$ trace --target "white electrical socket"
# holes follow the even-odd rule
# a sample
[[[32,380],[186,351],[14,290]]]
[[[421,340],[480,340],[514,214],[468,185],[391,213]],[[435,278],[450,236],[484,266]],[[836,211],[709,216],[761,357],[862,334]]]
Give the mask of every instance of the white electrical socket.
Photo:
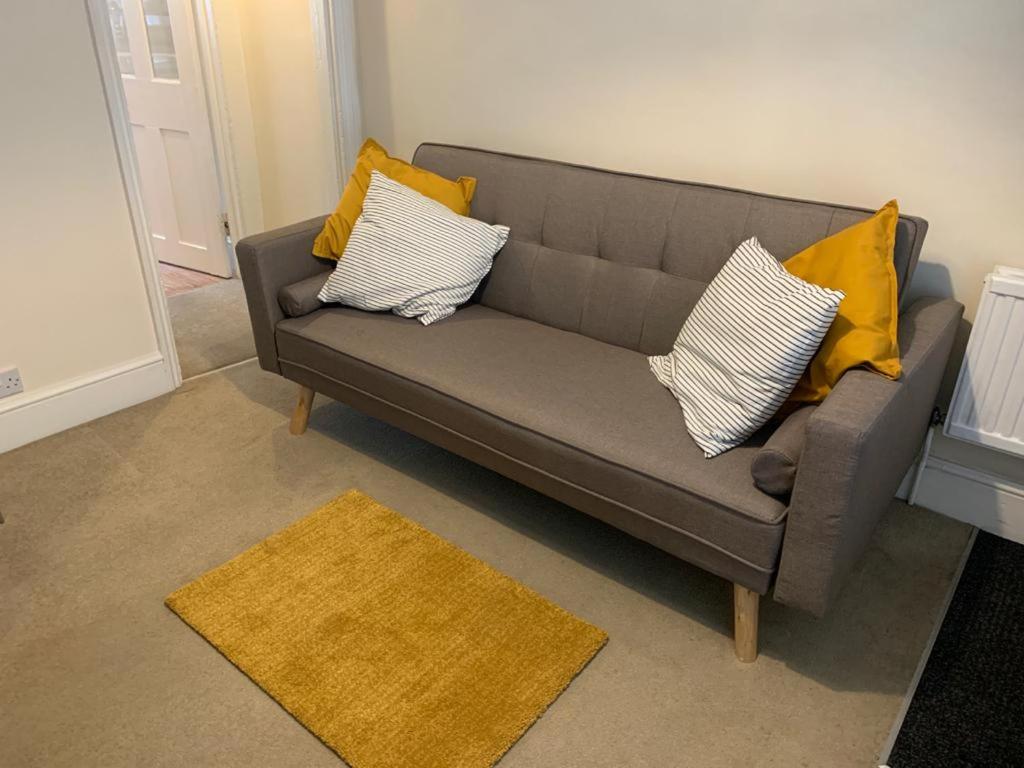
[[[17,394],[23,392],[23,384],[18,368],[9,368],[0,371],[0,398]]]

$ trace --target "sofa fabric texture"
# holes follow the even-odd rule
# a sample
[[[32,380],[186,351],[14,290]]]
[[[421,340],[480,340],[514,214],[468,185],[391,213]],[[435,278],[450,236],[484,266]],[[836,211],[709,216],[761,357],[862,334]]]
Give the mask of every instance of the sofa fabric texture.
[[[692,308],[739,243],[753,236],[781,261],[825,238],[873,215],[875,211],[781,198],[717,187],[624,174],[536,159],[434,144],[422,144],[412,162],[447,177],[463,173],[479,179],[473,202],[473,217],[510,226],[511,236],[478,296],[485,306],[649,354],[666,354]],[[925,220],[902,214],[897,223],[894,263],[901,293],[916,262],[927,227]]]
[[[280,373],[274,328],[286,316],[278,297],[281,289],[320,274],[325,282],[332,267],[332,263],[312,256],[313,242],[322,229],[327,216],[321,216],[278,229],[244,238],[237,243],[236,250],[259,363],[265,370]]]
[[[896,382],[864,370],[851,370],[806,421],[806,440],[790,500],[764,493],[754,485],[750,465],[773,431],[768,426],[728,453],[707,461],[689,437],[675,401],[647,369],[646,356],[667,352],[703,290],[739,243],[754,235],[780,259],[871,215],[871,211],[592,169],[480,150],[430,144],[419,147],[414,162],[448,178],[469,175],[479,179],[472,214],[483,221],[509,225],[512,234],[472,301],[442,323],[427,327],[393,315],[329,306],[287,319],[277,296],[283,287],[311,278],[326,279],[329,266],[309,254],[323,218],[243,240],[237,247],[261,367],[346,403],[543,492],[753,591],[820,615],[854,565],[920,445],[963,307],[951,300],[920,299],[901,314],[900,328],[903,374]],[[901,215],[897,222],[894,265],[903,293],[927,227],[923,220]]]
[[[282,287],[278,293],[278,301],[281,309],[287,317],[299,317],[310,313],[324,306],[318,295],[326,282],[327,276],[326,273],[315,275],[286,286]]]
[[[312,370],[372,393],[393,405],[418,413],[426,413],[452,430],[639,511],[652,518],[718,545],[723,534],[733,543],[736,556],[768,572],[774,568],[777,544],[760,529],[770,527],[781,537],[779,523],[785,512],[784,504],[754,488],[748,469],[762,437],[722,457],[716,474],[700,471],[706,460],[686,432],[674,398],[651,375],[643,355],[472,304],[444,322],[425,330],[415,322],[343,308],[331,308],[279,324],[278,345],[282,361]]]
[[[755,486],[767,494],[778,496],[788,495],[794,487],[797,469],[806,439],[806,426],[815,406],[810,405],[799,408],[786,416],[774,430],[766,442],[758,451],[751,464],[751,473]]]
[[[899,333],[903,372],[899,381],[892,381],[867,370],[850,370],[808,419],[805,445],[788,512],[785,540],[775,588],[775,599],[821,616],[862,553],[880,515],[893,496],[921,446],[957,328],[962,318],[963,306],[951,299],[921,298],[901,315]]]

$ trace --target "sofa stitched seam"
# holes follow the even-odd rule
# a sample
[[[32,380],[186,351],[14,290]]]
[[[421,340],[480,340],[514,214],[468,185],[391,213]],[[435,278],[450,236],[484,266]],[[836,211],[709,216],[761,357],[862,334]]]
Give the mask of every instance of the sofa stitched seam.
[[[588,271],[586,283],[577,320],[575,332],[581,335],[588,335],[583,333],[583,321],[586,314],[586,310],[590,303],[591,291],[598,265],[598,261],[602,259],[598,255],[595,261],[591,261]]]
[[[874,214],[874,210],[850,205],[836,204],[802,198],[784,196],[752,191],[741,188],[619,171],[549,159],[484,149],[462,145],[446,144],[434,142],[423,142],[416,148],[416,155],[424,147],[435,147],[443,149],[454,149],[519,160],[538,164],[557,166],[644,180],[665,182],[677,185],[710,190],[737,193],[750,197],[778,201],[832,207],[833,215],[840,210],[861,213]],[[913,233],[910,237],[907,266],[898,293],[898,301],[901,305],[906,298],[910,272],[919,259],[923,237],[919,223],[928,223],[919,217],[901,214],[897,217],[912,227]],[[745,231],[752,208],[751,203],[744,226]]]
[[[545,236],[544,236],[550,201],[552,195],[552,191],[550,185],[545,196],[545,197],[541,223],[539,231],[539,244],[543,246],[545,241]]]
[[[651,283],[644,305],[644,315],[642,319],[636,346],[637,351],[639,351],[643,354],[642,349],[646,325],[648,320],[651,301],[658,283],[657,276]],[[660,274],[667,274],[662,271],[658,270]]]
[[[748,209],[745,216],[743,225],[740,234],[740,238],[745,239],[748,237],[748,229],[749,221],[751,217],[753,209],[753,201],[748,200]]]
[[[664,260],[667,249],[667,245],[669,237],[669,227],[671,223],[675,218],[678,208],[681,195],[681,189],[676,189],[672,210],[667,220],[662,246],[660,250],[658,270],[664,272]]]
[[[529,285],[523,309],[523,317],[528,317],[533,314],[536,303],[534,296],[534,287],[535,275],[540,255],[540,248],[544,247],[545,238],[544,233],[552,191],[549,185],[546,191],[538,235],[538,242],[534,243],[534,257],[530,269]],[[529,243],[529,240],[519,240],[519,242]]]
[[[541,248],[574,256],[582,256],[595,259],[599,258],[572,251],[568,251],[527,240],[517,240],[520,244],[535,246],[534,258],[531,264],[529,282],[530,286],[528,300],[532,302],[532,289],[534,274],[540,254],[539,249]],[[624,265],[619,262],[610,262],[620,266],[643,270],[657,273],[672,280],[703,284],[705,288],[710,284],[697,278],[666,272],[662,269],[632,265]],[[527,319],[550,328],[579,335],[597,341],[601,340],[576,330],[572,330],[548,325],[527,315],[505,310],[496,310],[523,319]],[[635,348],[612,342],[602,342],[614,346],[646,354],[641,351],[639,342]],[[648,303],[657,286],[656,279],[649,288]],[[647,319],[645,315],[641,328],[641,342]],[[526,307],[523,312],[531,311],[533,307]],[[481,302],[481,306],[492,307]]]
[[[499,415],[423,383],[415,381],[401,374],[382,367],[376,364],[348,354],[315,340],[302,336],[286,329],[284,332],[304,341],[312,343],[325,349],[357,361],[376,369],[395,376],[409,383],[422,387],[494,418],[508,425],[576,451],[591,458],[634,473],[670,489],[682,490],[727,513],[770,526],[778,526],[785,517],[787,508],[783,509],[778,519],[774,521],[765,520],[755,515],[739,512],[687,486],[678,486],[639,470],[609,459],[595,455],[589,451],[548,435],[543,434],[529,427],[515,423]],[[305,368],[302,364],[285,359],[279,355],[279,360]],[[528,319],[527,322],[536,322]]]
[[[591,302],[591,292],[598,266],[598,262],[590,262],[590,267],[577,321],[577,332],[583,336],[584,320],[587,315],[587,310]],[[595,257],[598,261],[604,261],[619,264],[610,259],[605,259],[602,255],[601,244],[609,210],[609,203],[612,197],[612,190],[610,186],[603,203],[603,208],[601,220],[596,229],[595,248],[596,252]]]
[[[658,273],[675,280],[684,280],[708,286],[710,283],[702,279],[668,272],[663,269],[632,264],[626,264],[608,259],[600,259],[624,268],[643,270]],[[531,245],[558,253],[563,253],[572,256],[578,256],[593,259],[599,259],[599,257],[584,254],[574,251],[569,251],[528,240],[510,238],[514,241],[523,245]]]
[[[449,433],[550,478],[597,497],[604,501],[699,543],[731,559],[761,573],[773,575],[778,568],[766,568],[732,553],[720,546],[688,531],[656,518],[596,491],[554,474],[444,425],[428,417],[366,391],[354,385],[334,378],[322,372],[302,364],[279,357],[279,361],[319,376],[425,421],[432,425]],[[501,417],[493,417],[503,421]],[[733,511],[723,508],[727,512]]]
[[[741,188],[619,171],[549,159],[483,149],[474,147],[433,142],[423,142],[417,147],[416,154],[424,147],[434,147],[467,151],[530,162],[616,175],[622,177],[664,182],[696,188],[735,193],[762,199],[831,207],[834,215],[838,210],[872,214],[877,211],[855,206],[829,203],[803,198],[789,197],[753,191]],[[911,271],[918,261],[923,243],[922,222],[927,227],[927,221],[919,217],[901,214],[897,217],[912,227],[913,233],[910,239],[907,263],[902,285],[899,292],[899,303],[904,301]]]
[[[624,268],[636,269],[659,273],[676,280],[685,280],[691,282],[699,283],[707,287],[710,283],[708,281],[698,278],[673,273],[657,267],[651,267],[614,261],[610,259],[599,259]],[[587,258],[596,259],[601,258],[592,255],[580,253],[576,251],[569,251],[529,240],[513,238],[509,240],[524,245],[536,246],[543,249],[572,256],[579,256]]]
[[[533,252],[533,258],[530,269],[529,286],[526,298],[526,302],[527,306],[524,307],[524,317],[529,319],[529,315],[534,315],[536,302],[534,298],[534,285],[536,274],[537,266],[540,259],[540,249],[544,247],[542,243],[536,243]]]

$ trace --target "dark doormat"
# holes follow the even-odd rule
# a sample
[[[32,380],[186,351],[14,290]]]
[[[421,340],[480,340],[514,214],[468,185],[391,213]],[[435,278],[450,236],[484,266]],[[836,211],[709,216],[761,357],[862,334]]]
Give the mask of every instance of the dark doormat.
[[[888,760],[889,768],[937,768],[946,766],[995,768],[1024,766],[1024,546],[983,532],[979,532]]]

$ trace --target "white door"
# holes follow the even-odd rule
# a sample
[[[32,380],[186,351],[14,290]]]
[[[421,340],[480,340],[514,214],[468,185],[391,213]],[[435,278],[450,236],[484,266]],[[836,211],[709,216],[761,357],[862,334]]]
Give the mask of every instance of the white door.
[[[107,0],[138,162],[142,193],[156,257],[161,261],[226,277],[232,274],[221,194],[202,80],[190,0]]]

